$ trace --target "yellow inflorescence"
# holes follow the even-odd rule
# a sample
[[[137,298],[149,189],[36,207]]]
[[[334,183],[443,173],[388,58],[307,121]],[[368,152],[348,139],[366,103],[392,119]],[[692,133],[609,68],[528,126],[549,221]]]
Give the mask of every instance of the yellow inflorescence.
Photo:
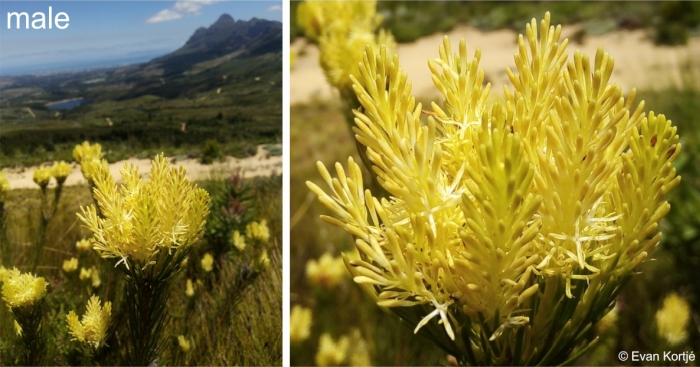
[[[70,273],[78,269],[78,259],[74,257],[72,258],[64,261],[62,267],[65,273]]]
[[[393,50],[396,46],[392,35],[383,31],[376,32],[377,27],[381,24],[382,17],[376,13],[376,1],[305,1],[299,5],[297,12],[297,22],[304,30],[307,37],[314,41],[318,42],[320,50],[320,63],[330,84],[337,88],[343,93],[352,93],[352,83],[350,74],[359,75],[358,62],[362,61],[362,51],[366,43],[376,47],[383,44]]]
[[[101,210],[103,217],[98,216],[95,206],[83,207],[78,215],[84,226],[93,232],[92,245],[104,258],[116,258],[128,268],[135,262],[145,267],[156,263],[156,258],[161,252],[170,253],[188,250],[201,236],[208,210],[209,197],[206,191],[187,179],[184,168],[174,169],[163,155],[159,155],[153,160],[148,181],[143,181],[136,167],[127,163],[120,172],[125,185],[116,185],[114,179],[105,167],[98,165],[93,177],[95,188],[94,196]]]
[[[91,181],[94,173],[101,167],[107,168],[107,162],[103,159],[103,155],[100,144],[95,144],[91,145],[87,140],[80,145],[76,145],[73,151],[73,157],[81,165],[81,171],[86,180]]]
[[[346,230],[354,236],[362,259],[345,261],[352,276],[385,307],[428,305],[433,309],[417,324],[416,332],[436,316],[452,341],[456,313],[501,324],[492,337],[498,337],[504,328],[530,322],[521,308],[540,288],[532,278],[562,279],[566,295],[571,299],[578,284],[582,287],[602,274],[619,278],[631,272],[659,242],[658,222],[670,209],[663,196],[680,182],[672,165],[681,148],[676,130],[663,115],[645,114],[643,102],[634,107],[634,89],[626,99],[618,85],[609,83],[614,59],[600,49],[592,60],[576,51],[570,60],[566,52],[567,40],[560,41],[561,27],[550,26],[549,12],[538,28],[534,18],[518,41],[519,49],[515,56],[518,75],[507,69],[514,89],[504,88],[504,102],[486,103],[491,84],[483,86],[484,74],[479,68],[480,50],[470,60],[464,39],[454,55],[448,37],[439,48],[439,57],[428,62],[434,83],[443,95],[442,106],[432,103],[432,111],[425,111],[411,94],[411,83],[399,65],[398,56],[390,57],[385,47],[368,46],[357,74],[351,76],[354,90],[363,108],[354,111],[356,140],[364,147],[373,172],[389,197],[376,197],[363,187],[361,168],[350,158],[347,169],[336,163],[337,178],[333,178],[321,162],[317,165],[328,191],[308,181],[308,186],[336,216],[321,219]]]
[[[63,184],[72,171],[73,168],[64,161],[55,162],[51,168],[52,172],[52,176],[56,179],[59,185]]]
[[[33,181],[43,189],[47,187],[49,183],[52,176],[52,171],[53,173],[52,167],[44,166],[46,167],[42,167],[36,168],[33,174]]]
[[[311,260],[306,263],[306,274],[310,283],[327,288],[333,287],[339,283],[347,275],[347,271],[344,262],[342,258],[334,258],[330,253],[326,252],[317,260]]]
[[[111,302],[105,302],[103,308],[98,297],[93,295],[88,302],[86,311],[81,320],[79,320],[77,315],[71,310],[66,317],[68,327],[75,340],[86,343],[96,349],[103,345],[106,337],[106,333],[111,317]]]
[[[312,310],[298,305],[295,305],[292,310],[290,316],[290,330],[289,339],[291,343],[301,342],[307,339],[310,335],[312,320]]]
[[[7,195],[8,192],[10,188],[9,181],[5,176],[4,172],[0,171],[0,203],[1,203],[5,202]]]
[[[210,253],[205,253],[202,258],[201,261],[201,265],[203,270],[207,272],[211,272],[213,269],[214,258],[213,257]]]
[[[191,279],[187,279],[186,284],[186,288],[185,293],[187,297],[193,297],[195,292],[193,283]]]
[[[39,300],[44,297],[48,284],[43,277],[37,277],[30,273],[21,274],[17,267],[9,270],[3,281],[2,290],[3,299],[10,308],[30,306]]]
[[[655,316],[656,324],[659,335],[665,339],[671,345],[677,345],[683,343],[687,338],[687,329],[690,318],[690,308],[688,302],[675,293],[672,293],[664,299],[662,307],[657,312]]]
[[[76,242],[76,248],[77,250],[85,252],[85,251],[89,251],[91,247],[91,243],[90,239],[83,239]]]
[[[245,241],[245,237],[241,235],[239,231],[235,230],[232,238],[234,246],[240,251],[244,250],[246,246]]]
[[[262,221],[258,222],[253,221],[246,226],[246,236],[251,239],[256,239],[266,243],[269,239],[270,235],[266,220],[264,218]]]
[[[188,352],[191,348],[191,344],[189,340],[183,335],[179,335],[178,338],[178,343],[180,347],[183,352]]]
[[[321,335],[319,342],[319,348],[315,357],[316,364],[319,366],[334,366],[341,365],[346,358],[347,352],[350,342],[347,336],[341,337],[336,343],[329,333],[325,333]]]

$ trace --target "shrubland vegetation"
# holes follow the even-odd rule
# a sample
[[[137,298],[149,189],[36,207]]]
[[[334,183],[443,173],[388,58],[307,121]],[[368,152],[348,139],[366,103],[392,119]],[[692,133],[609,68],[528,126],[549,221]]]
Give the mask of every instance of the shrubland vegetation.
[[[211,198],[210,212],[202,239],[192,247],[165,289],[167,299],[161,334],[155,338],[160,347],[153,362],[162,365],[278,365],[282,364],[281,305],[282,299],[281,260],[281,177],[275,177],[244,180],[237,174],[223,177],[217,176],[194,183],[206,190]],[[93,249],[94,243],[83,242],[93,234],[84,228],[76,213],[94,201],[89,186],[63,186],[54,213],[48,217],[42,191],[34,189],[9,190],[3,202],[5,230],[2,234],[2,281],[7,282],[7,270],[16,267],[23,273],[30,272],[45,279],[48,284],[47,291],[40,304],[40,363],[47,365],[123,365],[133,363],[131,333],[125,320],[131,317],[128,306],[136,300],[125,293],[128,277]],[[70,310],[82,317],[89,298],[94,295],[112,304],[111,318],[102,344],[95,348],[80,342],[65,320]],[[13,326],[15,317],[4,303],[0,310],[0,365],[11,365],[27,363],[20,354],[28,348]],[[233,231],[239,232],[248,245],[240,248],[233,245]],[[262,240],[252,235],[263,224],[267,230]],[[51,202],[57,189],[48,188],[46,194]],[[42,227],[42,214],[47,218],[47,226]],[[41,238],[45,238],[43,246],[39,246]]]

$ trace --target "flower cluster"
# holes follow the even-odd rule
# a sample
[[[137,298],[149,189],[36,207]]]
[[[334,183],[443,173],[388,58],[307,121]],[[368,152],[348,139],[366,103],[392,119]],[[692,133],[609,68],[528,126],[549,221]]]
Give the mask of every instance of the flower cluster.
[[[246,236],[251,239],[258,240],[264,243],[268,241],[270,236],[270,233],[265,219],[261,220],[263,221],[258,222],[254,221],[250,223],[246,226]],[[234,238],[234,246],[235,244],[235,237]],[[235,231],[233,235],[235,236]]]
[[[338,284],[341,280],[347,276],[346,268],[342,258],[334,258],[330,253],[326,252],[317,260],[310,260],[306,265],[306,274],[308,279],[312,284],[327,288],[333,287]]]
[[[293,307],[290,316],[290,332],[289,339],[291,343],[301,342],[307,339],[310,335],[312,320],[312,310],[298,305]]]
[[[201,236],[208,210],[207,206],[209,199],[207,192],[185,178],[185,168],[174,169],[163,155],[158,155],[152,163],[149,180],[144,183],[134,165],[126,164],[120,172],[125,185],[116,185],[114,179],[105,167],[98,165],[92,175],[95,187],[94,196],[103,216],[98,216],[95,206],[83,207],[78,215],[86,228],[93,232],[92,245],[99,252],[103,258],[118,259],[116,265],[123,264],[127,270],[135,263],[140,269],[155,264],[159,255],[173,254],[183,257],[189,249]]]
[[[88,302],[86,311],[81,320],[79,320],[77,315],[71,310],[66,317],[68,327],[75,340],[85,343],[96,349],[103,345],[106,337],[106,333],[111,317],[111,302],[105,302],[103,307],[97,296],[93,295]]]
[[[664,299],[662,307],[657,312],[655,316],[656,325],[659,335],[665,339],[671,345],[679,345],[687,339],[687,328],[690,317],[690,308],[688,303],[676,293],[672,293]]]
[[[107,167],[107,162],[103,158],[102,148],[100,144],[90,144],[87,140],[80,145],[76,145],[73,151],[73,157],[81,165],[81,171],[86,180],[90,182],[92,181],[92,177],[99,166]]]
[[[30,273],[26,273],[22,274],[17,268],[8,271],[3,280],[2,291],[2,296],[7,305],[10,309],[14,308],[30,306],[35,304],[36,302],[44,297],[48,284],[43,277],[37,277]]]
[[[347,351],[350,345],[350,339],[346,336],[342,337],[336,342],[329,333],[325,333],[320,337],[319,344],[319,349],[315,357],[316,364],[319,366],[334,366],[339,365],[346,359]]]
[[[614,63],[612,57],[600,48],[593,59],[576,51],[571,60],[566,52],[567,40],[560,41],[561,27],[550,26],[549,12],[538,28],[534,18],[526,28],[526,37],[520,36],[515,59],[518,74],[506,69],[514,89],[505,88],[502,101],[486,103],[491,84],[483,85],[484,71],[479,69],[480,50],[470,59],[463,39],[454,55],[448,37],[439,48],[439,57],[428,61],[434,83],[443,96],[442,106],[432,102],[432,111],[424,110],[411,94],[411,83],[399,65],[398,56],[390,57],[386,47],[367,46],[358,73],[350,77],[362,108],[354,111],[356,140],[366,148],[366,158],[387,196],[364,189],[361,168],[350,158],[346,169],[337,163],[335,179],[319,161],[318,169],[329,188],[328,193],[312,182],[306,184],[336,216],[322,219],[353,234],[362,259],[345,261],[353,279],[372,295],[380,306],[391,308],[414,325],[417,333],[423,326],[446,349],[473,364],[494,363],[524,363],[513,356],[544,364],[561,363],[583,330],[604,315],[622,283],[659,243],[658,221],[670,211],[664,195],[680,183],[672,164],[681,149],[676,129],[663,115],[645,114],[643,101],[634,107],[635,90],[625,97],[618,85],[609,83]],[[508,333],[497,355],[489,353],[486,343],[478,353],[455,339],[455,331],[493,342]],[[563,338],[556,350],[537,349],[537,339],[552,334]],[[530,341],[521,341],[523,350],[514,351],[514,331],[527,325]],[[442,332],[430,321],[437,316]]]
[[[353,74],[358,75],[358,63],[362,58],[362,50],[366,44],[377,46],[383,44],[391,49],[395,48],[395,42],[392,35],[382,30],[377,34],[376,30],[382,21],[382,17],[376,13],[376,1],[305,1],[299,5],[297,12],[297,22],[304,29],[306,37],[318,43],[321,52],[320,63],[330,84],[339,89],[342,94],[352,94],[352,82],[349,76]]]
[[[64,260],[62,267],[65,273],[70,273],[78,269],[78,259],[74,257],[72,257],[72,258],[68,260]]]
[[[47,166],[36,168],[33,174],[33,180],[40,188],[45,189],[48,185],[52,176],[52,168]]]

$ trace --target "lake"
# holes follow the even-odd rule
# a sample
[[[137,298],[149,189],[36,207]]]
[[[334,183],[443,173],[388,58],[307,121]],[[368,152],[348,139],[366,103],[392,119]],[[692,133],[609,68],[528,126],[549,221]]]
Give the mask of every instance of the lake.
[[[51,110],[69,110],[76,107],[81,104],[87,102],[85,99],[81,98],[78,98],[74,99],[63,101],[47,104],[48,109]]]

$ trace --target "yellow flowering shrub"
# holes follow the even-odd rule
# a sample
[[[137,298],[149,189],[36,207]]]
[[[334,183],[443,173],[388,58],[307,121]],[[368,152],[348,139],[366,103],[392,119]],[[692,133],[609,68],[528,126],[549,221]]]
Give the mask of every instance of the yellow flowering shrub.
[[[460,361],[474,365],[495,364],[558,364],[567,361],[586,329],[605,315],[623,283],[661,240],[658,224],[671,208],[664,196],[680,182],[672,165],[681,148],[675,127],[662,115],[644,113],[644,102],[634,105],[635,90],[624,96],[619,85],[609,83],[615,61],[600,48],[593,59],[576,51],[571,59],[566,51],[567,40],[560,41],[561,26],[551,26],[549,12],[538,26],[534,19],[519,38],[515,72],[507,69],[513,89],[505,87],[502,101],[487,103],[490,85],[483,86],[484,74],[478,67],[481,51],[477,50],[470,60],[464,39],[454,54],[447,36],[429,65],[434,83],[443,96],[442,104],[433,103],[429,112],[411,95],[411,84],[395,56],[389,54],[386,47],[367,46],[358,73],[350,76],[361,109],[354,110],[356,138],[386,195],[364,189],[360,168],[350,157],[347,168],[336,163],[337,178],[333,178],[322,162],[317,165],[329,192],[309,181],[307,185],[336,217],[322,216],[323,220],[353,234],[361,259],[344,261],[353,278],[383,307],[389,308]]]
[[[77,315],[71,310],[66,317],[68,327],[75,340],[87,344],[96,349],[103,345],[106,337],[106,333],[111,317],[111,302],[105,302],[103,307],[97,296],[93,295],[88,302],[85,314],[82,316],[82,320],[79,320]]]
[[[167,256],[184,257],[189,249],[201,236],[208,209],[209,196],[205,190],[198,187],[186,178],[184,168],[174,169],[163,155],[158,155],[153,162],[148,181],[143,182],[136,166],[127,163],[121,171],[124,185],[117,185],[108,170],[102,166],[98,166],[93,176],[95,187],[94,196],[103,216],[98,216],[95,206],[81,207],[81,213],[77,213],[84,226],[94,234],[92,241],[93,248],[99,252],[103,258],[116,260],[116,265],[123,264],[127,270],[134,264],[139,268],[144,269],[148,266],[157,264],[159,258]]]

